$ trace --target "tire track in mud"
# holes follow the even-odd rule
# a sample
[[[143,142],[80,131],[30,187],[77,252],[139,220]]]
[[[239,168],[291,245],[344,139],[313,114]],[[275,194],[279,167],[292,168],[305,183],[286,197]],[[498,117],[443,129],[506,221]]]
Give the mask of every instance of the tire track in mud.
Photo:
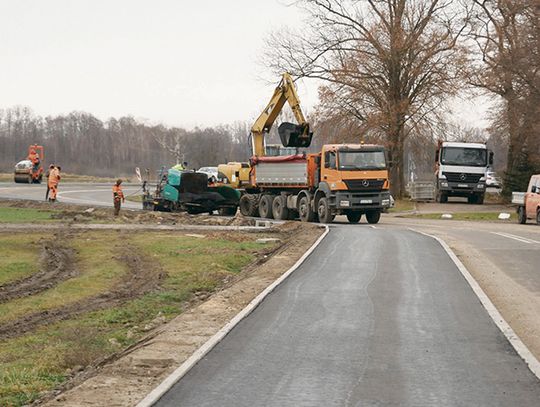
[[[53,287],[63,281],[78,275],[77,270],[73,267],[75,251],[62,243],[67,238],[61,234],[56,234],[55,239],[43,243],[42,251],[40,261],[40,270],[36,273],[30,276],[0,286],[0,303],[20,298],[37,294]]]
[[[0,340],[10,339],[22,335],[39,327],[68,319],[86,313],[117,306],[129,300],[134,299],[158,288],[161,281],[165,278],[167,274],[155,262],[151,262],[139,254],[140,250],[132,246],[125,245],[118,248],[120,255],[115,259],[128,265],[129,270],[110,290],[88,298],[57,308],[29,314],[12,321],[0,325]]]

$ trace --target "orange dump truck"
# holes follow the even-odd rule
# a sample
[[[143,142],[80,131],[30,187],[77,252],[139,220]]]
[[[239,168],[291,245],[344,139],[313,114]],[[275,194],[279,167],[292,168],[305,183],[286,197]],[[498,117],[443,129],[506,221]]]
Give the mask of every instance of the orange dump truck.
[[[369,223],[377,223],[383,210],[390,206],[389,182],[385,150],[383,146],[362,144],[332,144],[323,146],[321,152],[313,154],[303,154],[270,157],[266,156],[252,158],[249,185],[245,186],[245,191],[240,200],[240,212],[246,216],[258,216],[283,220],[299,218],[303,221],[318,221],[330,224],[336,215],[346,215],[350,223],[358,223],[364,214]]]

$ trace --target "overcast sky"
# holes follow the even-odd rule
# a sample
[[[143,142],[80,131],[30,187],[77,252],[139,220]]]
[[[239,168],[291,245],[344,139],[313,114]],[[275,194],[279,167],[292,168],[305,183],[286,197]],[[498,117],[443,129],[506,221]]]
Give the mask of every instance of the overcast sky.
[[[304,17],[296,7],[286,7],[287,0],[143,0],[0,0],[0,76],[2,83],[0,94],[0,108],[27,104],[39,115],[60,114],[80,110],[92,113],[101,119],[129,115],[156,123],[189,127],[254,120],[271,95],[274,85],[270,85],[260,78],[272,79],[269,71],[258,62],[264,50],[264,38],[272,31],[284,26],[299,26]],[[316,83],[307,80],[299,82],[298,91],[304,107],[309,111],[317,100]],[[483,114],[482,106],[473,105],[463,108],[459,118],[475,123]]]

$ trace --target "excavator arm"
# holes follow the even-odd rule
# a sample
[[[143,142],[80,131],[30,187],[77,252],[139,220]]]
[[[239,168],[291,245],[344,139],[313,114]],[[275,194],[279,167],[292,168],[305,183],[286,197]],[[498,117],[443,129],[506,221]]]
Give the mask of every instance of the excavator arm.
[[[284,106],[285,102],[288,102],[298,123],[297,125],[290,123],[283,123],[279,126],[278,131],[282,144],[286,147],[307,147],[311,144],[312,133],[300,107],[299,99],[292,79],[289,73],[284,73],[281,80],[268,104],[252,126],[253,155],[258,156],[265,156],[265,146],[264,142],[265,136],[270,130],[274,122]]]

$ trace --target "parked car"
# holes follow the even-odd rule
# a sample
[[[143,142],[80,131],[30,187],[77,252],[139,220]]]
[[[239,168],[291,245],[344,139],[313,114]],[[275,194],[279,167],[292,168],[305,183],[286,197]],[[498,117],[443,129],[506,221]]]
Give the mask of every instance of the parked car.
[[[486,186],[489,187],[501,189],[502,185],[500,178],[496,176],[495,172],[488,171],[486,174]]]
[[[524,224],[529,219],[535,219],[536,223],[540,225],[540,174],[535,174],[531,178],[526,192],[512,192],[512,203],[519,205],[517,209],[519,223]]]
[[[201,173],[205,173],[208,177],[209,181],[214,182],[216,182],[218,178],[218,168],[216,167],[202,167],[197,171]]]

